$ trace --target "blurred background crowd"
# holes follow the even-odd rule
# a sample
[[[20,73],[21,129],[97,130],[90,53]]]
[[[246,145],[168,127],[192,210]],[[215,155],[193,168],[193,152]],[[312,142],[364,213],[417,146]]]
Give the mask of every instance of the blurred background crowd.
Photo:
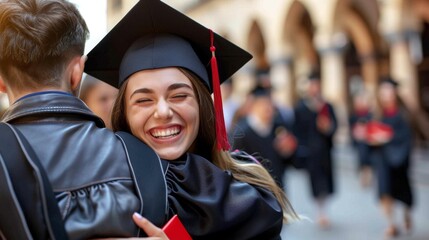
[[[429,51],[429,0],[169,0],[164,1],[252,53],[254,59],[222,86],[226,124],[232,146],[256,155],[265,163],[284,190],[298,214],[305,220],[284,227],[283,239],[381,239],[385,237],[397,237],[401,239],[429,239],[429,229],[426,222],[429,215]],[[87,1],[100,6],[96,8],[85,6],[84,1],[74,0],[87,20],[91,33],[108,32],[138,0],[105,0]],[[81,89],[81,98],[109,124],[109,110],[117,90],[86,76]],[[0,94],[0,112],[8,106],[6,97]],[[92,21],[101,21],[101,27],[92,27]],[[99,10],[103,17],[94,17]],[[91,38],[103,38],[100,34]]]

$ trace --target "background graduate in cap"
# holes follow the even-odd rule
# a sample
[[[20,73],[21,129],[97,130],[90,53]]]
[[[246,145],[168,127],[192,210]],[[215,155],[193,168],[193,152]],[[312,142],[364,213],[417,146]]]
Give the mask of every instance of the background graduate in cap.
[[[377,95],[381,110],[379,118],[380,124],[389,127],[391,132],[385,139],[367,142],[373,146],[372,150],[374,157],[374,165],[376,170],[378,190],[378,194],[381,208],[387,220],[387,226],[385,232],[387,237],[397,236],[400,232],[399,227],[396,222],[394,213],[395,207],[395,201],[401,202],[403,206],[403,213],[402,217],[404,230],[408,233],[412,228],[411,210],[413,205],[413,196],[408,171],[410,163],[410,156],[413,145],[412,140],[412,130],[410,117],[405,106],[401,101],[397,92],[398,87],[398,83],[389,76],[381,78]]]
[[[320,227],[325,228],[331,226],[326,209],[326,203],[330,195],[334,194],[334,185],[333,162],[331,152],[333,145],[333,137],[337,128],[337,122],[333,107],[322,97],[321,90],[320,74],[317,70],[307,76],[307,85],[305,91],[305,95],[297,104],[294,110],[295,119],[294,130],[298,143],[295,165],[303,168],[308,171],[310,180],[311,192],[316,204],[318,208],[317,216]]]
[[[119,88],[119,94],[113,110],[112,123],[114,130],[128,131],[153,148],[162,159],[165,165],[169,208],[167,219],[177,214],[190,234],[195,239],[247,239],[251,238],[268,239],[279,239],[283,222],[297,217],[282,191],[262,166],[243,153],[229,153],[229,145],[225,131],[219,84],[227,79],[251,58],[250,54],[167,5],[157,0],[141,0],[88,55],[85,72]],[[214,104],[211,96],[214,92]]]
[[[279,120],[271,94],[271,88],[264,87],[257,85],[250,93],[247,99],[249,102],[249,111],[246,116],[241,119],[234,128],[234,132],[232,133],[234,149],[239,149],[247,152],[251,154],[256,154],[260,157],[266,160],[266,167],[269,171],[280,187],[283,187],[284,176],[289,158],[294,153],[296,146],[296,139],[287,131],[284,122]]]

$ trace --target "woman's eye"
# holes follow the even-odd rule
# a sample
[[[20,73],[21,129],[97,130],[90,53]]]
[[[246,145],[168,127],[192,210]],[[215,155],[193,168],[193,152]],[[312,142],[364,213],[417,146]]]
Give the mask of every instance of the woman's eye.
[[[185,94],[179,94],[175,95],[171,98],[178,99],[183,99],[187,97],[189,95]]]
[[[136,103],[147,103],[151,101],[150,99],[138,99],[137,98]]]

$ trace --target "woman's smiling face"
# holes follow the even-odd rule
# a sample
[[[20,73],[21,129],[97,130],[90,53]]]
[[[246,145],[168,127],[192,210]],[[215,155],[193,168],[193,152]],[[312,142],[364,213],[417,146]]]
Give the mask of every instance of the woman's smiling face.
[[[129,77],[125,94],[126,115],[132,134],[150,146],[162,158],[168,160],[175,160],[187,152],[194,142],[198,134],[199,124],[199,110],[198,101],[191,81],[177,68],[162,68],[160,69],[146,70],[135,73]]]

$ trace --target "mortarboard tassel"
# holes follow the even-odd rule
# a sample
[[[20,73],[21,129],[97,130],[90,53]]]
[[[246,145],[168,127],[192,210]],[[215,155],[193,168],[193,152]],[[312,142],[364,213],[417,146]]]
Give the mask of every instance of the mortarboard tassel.
[[[214,45],[214,34],[212,30],[210,30],[210,37],[211,43],[210,50],[212,53],[211,63],[212,77],[212,83],[214,98],[215,120],[216,133],[217,145],[217,149],[227,151],[231,148],[227,137],[224,119],[222,100],[220,88],[220,84],[218,68],[215,52],[216,49]]]

